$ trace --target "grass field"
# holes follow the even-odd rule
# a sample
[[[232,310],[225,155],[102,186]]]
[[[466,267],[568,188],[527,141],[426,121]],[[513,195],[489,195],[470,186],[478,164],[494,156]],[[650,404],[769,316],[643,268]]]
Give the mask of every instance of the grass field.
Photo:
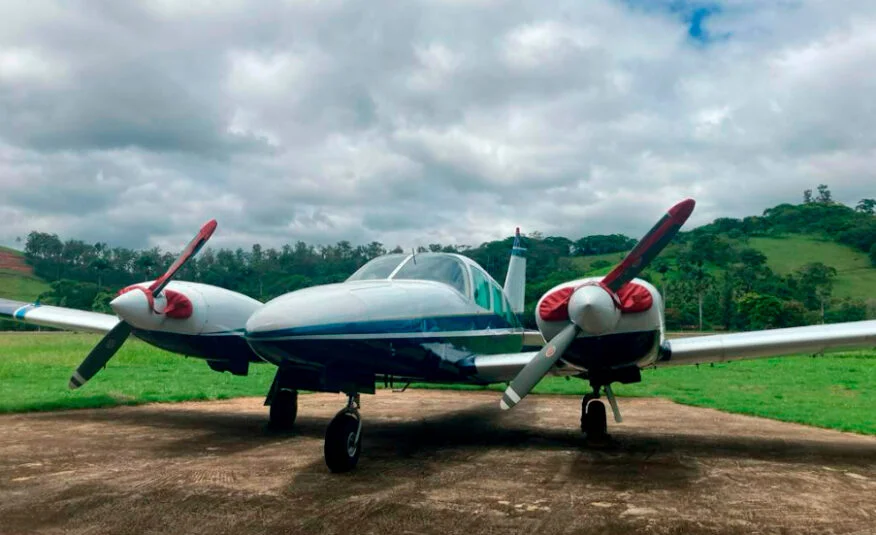
[[[33,301],[42,293],[49,290],[49,285],[44,282],[37,277],[12,270],[0,269],[0,297],[10,299],[21,301]]]
[[[64,333],[0,334],[0,412],[10,412],[108,406],[120,404],[190,400],[205,400],[265,394],[270,384],[274,369],[267,365],[253,365],[247,378],[212,372],[202,360],[184,358],[155,349],[137,340],[129,340],[107,367],[86,386],[76,391],[67,390],[67,382],[71,373],[99,338],[95,335]],[[695,367],[683,367],[644,371],[643,383],[617,386],[615,390],[620,396],[660,396],[682,403],[868,434],[876,434],[876,351],[863,351],[818,358],[794,357]],[[582,395],[589,390],[583,381],[546,378],[536,389],[537,393]],[[504,385],[496,385],[491,389],[502,390]]]
[[[109,406],[123,404],[169,401],[221,399],[233,397],[265,394],[273,377],[273,368],[268,366],[253,366],[249,377],[236,377],[229,374],[213,372],[203,360],[181,357],[155,348],[135,339],[129,339],[104,370],[85,386],[75,391],[68,390],[67,384],[71,374],[101,337],[96,335],[67,333],[2,333],[0,337],[0,412],[9,412]]]
[[[749,241],[751,246],[760,250],[766,255],[769,267],[779,274],[787,274],[808,263],[821,262],[836,269],[837,275],[834,284],[834,296],[839,297],[870,297],[876,288],[876,270],[872,266],[866,254],[844,245],[807,236],[793,235],[787,237],[767,238],[753,238]]]

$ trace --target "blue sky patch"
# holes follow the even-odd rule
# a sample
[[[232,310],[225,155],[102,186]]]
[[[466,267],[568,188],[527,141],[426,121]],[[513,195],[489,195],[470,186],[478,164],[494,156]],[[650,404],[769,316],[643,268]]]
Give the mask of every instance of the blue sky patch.
[[[722,8],[718,3],[710,2],[700,2],[685,0],[620,0],[625,4],[635,9],[649,12],[660,11],[668,12],[680,18],[688,27],[688,34],[690,38],[701,43],[706,44],[714,41],[727,39],[729,34],[714,35],[705,26],[708,18],[722,13]]]

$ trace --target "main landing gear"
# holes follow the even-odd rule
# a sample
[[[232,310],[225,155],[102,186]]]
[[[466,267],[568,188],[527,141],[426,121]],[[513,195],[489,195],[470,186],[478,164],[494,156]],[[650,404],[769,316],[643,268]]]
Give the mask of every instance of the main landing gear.
[[[283,389],[275,393],[270,405],[269,414],[269,424],[271,428],[279,430],[290,430],[294,425],[297,415],[297,404],[298,394],[297,390]]]
[[[277,430],[290,430],[294,425],[297,415],[297,409],[298,393],[297,389],[292,388],[287,375],[282,369],[277,372],[273,383],[266,399],[265,404],[269,405],[269,428]]]
[[[348,394],[348,399],[346,407],[336,414],[328,426],[325,437],[324,450],[325,463],[332,473],[348,472],[356,467],[361,451],[361,436],[362,424],[359,412],[360,399],[358,394]]]
[[[593,393],[585,395],[582,400],[581,430],[586,434],[588,439],[597,440],[608,438],[607,427],[607,420],[605,403],[599,400],[600,394],[600,386],[593,386]],[[611,405],[614,415],[615,421],[619,423],[623,421],[622,420],[615,398],[611,389],[610,385],[604,385],[605,391]]]

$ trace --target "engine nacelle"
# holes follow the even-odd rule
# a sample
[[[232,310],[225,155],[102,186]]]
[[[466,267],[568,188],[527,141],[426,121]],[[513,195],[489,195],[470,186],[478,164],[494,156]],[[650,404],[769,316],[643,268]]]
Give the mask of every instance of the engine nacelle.
[[[239,293],[215,286],[197,283],[180,281],[171,281],[160,295],[151,300],[149,292],[140,291],[148,288],[151,282],[140,283],[125,288],[111,304],[116,314],[137,329],[186,335],[219,334],[234,332],[242,332],[250,315],[263,306],[261,302]]]
[[[549,341],[573,320],[581,329],[578,338],[621,333],[660,330],[663,324],[663,305],[662,298],[656,288],[649,283],[636,278],[615,294],[600,285],[601,278],[586,278],[563,283],[552,288],[541,297],[536,308],[536,322],[544,340]]]

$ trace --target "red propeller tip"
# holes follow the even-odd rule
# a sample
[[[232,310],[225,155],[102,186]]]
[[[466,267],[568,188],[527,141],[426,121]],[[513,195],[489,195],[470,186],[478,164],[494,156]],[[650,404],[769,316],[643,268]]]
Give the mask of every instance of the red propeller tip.
[[[674,205],[668,212],[673,219],[680,222],[686,221],[694,209],[696,203],[694,199],[689,198]]]
[[[216,228],[218,224],[215,219],[212,219],[206,223],[202,228],[202,234],[208,237],[212,235]]]

